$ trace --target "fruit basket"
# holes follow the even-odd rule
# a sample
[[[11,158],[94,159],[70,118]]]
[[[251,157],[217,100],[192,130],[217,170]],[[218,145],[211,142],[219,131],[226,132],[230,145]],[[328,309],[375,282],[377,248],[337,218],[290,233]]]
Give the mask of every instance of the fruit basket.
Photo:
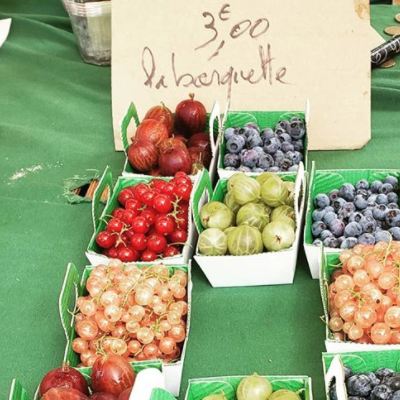
[[[185,400],[200,400],[205,398],[210,395],[223,393],[228,400],[233,400],[237,398],[236,394],[240,383],[247,376],[228,376],[224,377],[197,378],[189,380],[187,391],[185,396]],[[311,378],[304,376],[263,376],[261,377],[269,380],[272,386],[274,392],[280,389],[286,389],[295,392],[300,391],[300,399],[307,400],[312,400],[312,393]],[[289,397],[293,399],[297,397]],[[276,397],[278,400],[279,396]]]
[[[297,174],[279,174],[284,181],[290,181],[294,182],[294,214],[296,226],[294,241],[290,247],[285,250],[265,252],[248,255],[202,255],[199,251],[199,244],[196,248],[195,259],[213,287],[252,286],[264,285],[287,284],[293,283],[294,276],[300,239],[305,197],[304,195],[305,185],[305,177],[304,168],[301,162],[300,168]],[[223,202],[227,189],[228,179],[220,179],[214,191],[211,201]],[[200,233],[204,231],[200,218],[200,211],[205,201],[194,202],[194,216],[197,229]]]
[[[307,152],[308,140],[306,131],[307,113],[301,112],[267,111],[228,111],[223,120],[219,141],[218,172],[219,178],[229,178],[238,170],[242,170],[248,174],[254,175],[267,171],[286,173],[292,173],[298,170],[293,166],[303,162],[307,172]],[[293,129],[292,136],[287,133],[292,118],[302,119],[305,127],[300,134]],[[242,128],[243,134],[238,135],[231,132],[231,128]],[[230,160],[225,160],[226,155]],[[243,139],[237,141],[233,139]],[[299,138],[295,139],[291,136]],[[230,152],[231,156],[227,156]]]
[[[315,220],[316,211],[315,198],[318,194],[326,194],[333,193],[337,190],[343,188],[348,184],[354,187],[361,180],[365,181],[370,185],[375,181],[383,181],[389,176],[400,177],[400,170],[395,170],[391,169],[385,170],[375,170],[371,169],[359,170],[316,170],[313,162],[310,175],[309,186],[308,205],[305,219],[304,238],[304,247],[308,263],[313,279],[318,279],[321,266],[321,254],[320,245],[313,245],[314,239],[312,231]],[[364,217],[359,215],[359,208],[354,206],[351,212],[352,216],[344,218],[345,226],[349,225],[348,221],[352,218]],[[334,253],[339,254],[345,247],[340,243],[341,248],[332,248],[323,246],[326,253]],[[335,210],[335,216],[347,208],[338,203],[339,211]],[[394,196],[396,207],[399,204],[398,197],[398,188]],[[370,229],[373,235],[374,231],[367,226],[365,229],[368,233]],[[326,226],[324,230],[328,230],[329,225]],[[372,221],[372,228],[376,222]],[[341,229],[346,227],[342,224]],[[334,216],[335,219],[341,219]],[[332,234],[331,236],[337,237]]]
[[[136,395],[141,392],[149,393],[153,390],[161,390],[165,393],[169,393],[164,390],[165,386],[164,379],[162,372],[162,362],[154,360],[152,361],[131,363],[131,367],[136,378],[133,389]],[[10,391],[9,400],[30,400],[32,399],[17,378],[12,380]],[[93,391],[91,379],[91,368],[82,368],[78,371],[84,378],[88,384],[84,385],[89,388]],[[57,375],[53,375],[53,379],[50,380],[54,387],[66,385],[68,381],[63,382],[62,377],[59,373]],[[69,399],[77,399],[78,393],[66,394],[57,394],[55,398],[61,398],[58,396],[64,396]],[[40,400],[39,386],[34,395],[32,400]],[[71,379],[69,383],[73,382],[77,383],[76,376],[74,373],[75,381]],[[140,373],[145,370],[151,374],[142,374]],[[55,370],[46,375],[50,376]],[[118,398],[113,396],[112,396],[112,398]]]
[[[144,176],[119,177],[114,188],[110,168],[107,166],[93,196],[92,209],[92,215],[94,227],[94,233],[90,241],[86,251],[86,255],[91,265],[107,264],[110,259],[104,251],[99,245],[96,240],[100,232],[106,231],[108,227],[108,223],[114,210],[120,206],[118,198],[120,193],[127,188],[141,183],[148,184],[154,177]],[[188,215],[185,215],[187,224],[185,240],[179,240],[184,249],[180,252],[175,252],[175,255],[163,257],[161,260],[158,256],[158,260],[166,264],[177,264],[186,263],[190,260],[197,238],[197,232],[192,219],[193,202],[195,197],[200,198],[207,193],[208,197],[212,192],[211,183],[209,177],[208,171],[203,169],[196,177],[191,190],[190,197],[186,205],[188,209]],[[109,195],[107,203],[100,217],[100,199],[103,192],[107,186],[109,190]],[[121,259],[125,262],[136,262],[136,259]],[[171,178],[159,178],[163,181],[171,181]],[[152,262],[155,258],[147,260]]]
[[[323,251],[320,281],[320,289],[324,312],[324,320],[326,324],[326,333],[325,346],[327,351],[333,353],[340,353],[354,351],[375,351],[400,350],[399,340],[397,340],[398,330],[393,328],[390,332],[386,326],[386,322],[393,323],[393,321],[385,318],[387,309],[392,306],[384,303],[382,294],[376,292],[376,286],[354,289],[353,297],[346,299],[344,297],[342,306],[339,308],[340,315],[330,316],[334,306],[336,293],[344,292],[340,286],[338,292],[332,291],[332,301],[329,300],[330,294],[330,282],[333,274],[336,274],[341,262],[337,253],[324,253]],[[332,318],[343,317],[343,322],[350,321],[350,326],[365,326],[359,335],[363,334],[358,340],[350,341],[345,341],[344,334],[349,335],[349,332],[344,332],[344,324],[337,321],[333,324]],[[352,318],[348,308],[344,303],[348,301],[354,301],[354,311],[360,310],[358,317],[354,313]],[[364,310],[368,302],[378,315],[382,311],[384,324],[375,315],[373,311]],[[375,344],[373,341],[372,330],[372,326],[376,326],[377,330],[375,334],[378,339]],[[385,339],[384,335],[394,339],[394,343]],[[341,284],[347,279],[347,275],[342,275],[345,277],[341,279]],[[386,250],[383,248],[383,257],[386,257]],[[347,314],[341,307],[343,306],[348,309]],[[342,325],[342,329],[335,324],[337,322]],[[382,291],[385,295],[389,295],[386,290]],[[395,322],[393,326],[397,326],[399,322]],[[394,307],[396,312],[398,307]],[[342,297],[341,293],[338,297]],[[378,308],[381,306],[382,310]]]
[[[127,177],[132,176],[141,176],[144,174],[133,167],[128,158],[129,148],[131,144],[136,137],[137,129],[140,125],[140,121],[136,107],[132,102],[129,106],[125,115],[122,119],[120,123],[121,137],[126,158],[123,169],[122,175]],[[218,146],[217,142],[220,123],[220,109],[218,103],[216,102],[211,112],[206,114],[206,122],[204,132],[209,134],[209,142],[211,149],[211,159],[208,168],[212,182],[214,182],[217,174]],[[130,128],[132,120],[135,126],[135,131],[133,137]],[[183,142],[189,143],[185,138]],[[176,114],[171,114],[174,119]]]
[[[74,351],[74,345],[73,341],[78,337],[76,330],[76,320],[74,311],[76,311],[79,297],[88,295],[86,285],[91,273],[95,267],[86,265],[81,278],[74,264],[68,264],[66,273],[59,299],[59,311],[62,324],[66,337],[67,343],[63,361],[68,361],[70,365],[76,368],[87,375],[90,375],[91,368],[86,366],[82,366],[80,355]],[[179,393],[187,341],[189,333],[190,325],[191,291],[192,291],[191,270],[190,265],[169,265],[168,268],[171,274],[177,271],[184,271],[187,275],[187,289],[185,297],[187,299],[186,330],[184,340],[179,340],[179,354],[176,359],[171,360],[163,365],[163,361],[154,357],[148,360],[134,360],[131,364],[135,370],[139,370],[150,367],[162,368],[165,380],[165,388],[176,397]],[[139,269],[147,266],[145,265],[138,265]],[[126,264],[126,269],[134,264]],[[143,350],[144,345],[140,351]]]
[[[371,392],[376,396],[376,392],[390,392],[395,393],[399,388],[400,381],[398,373],[400,369],[400,350],[387,350],[376,352],[372,351],[352,352],[347,352],[339,355],[334,353],[323,353],[322,357],[324,372],[327,400],[348,400],[349,396],[364,395],[362,398],[370,398]],[[382,384],[385,386],[389,386],[389,390],[377,386]],[[379,397],[374,398],[385,398],[383,393]],[[362,375],[358,378],[356,374]],[[394,372],[393,377],[390,371]]]

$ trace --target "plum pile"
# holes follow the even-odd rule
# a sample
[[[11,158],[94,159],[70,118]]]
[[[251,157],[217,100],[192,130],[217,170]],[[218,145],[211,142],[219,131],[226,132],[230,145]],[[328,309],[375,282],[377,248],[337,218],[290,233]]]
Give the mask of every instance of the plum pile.
[[[268,127],[262,130],[254,123],[248,123],[241,127],[230,127],[226,129],[224,135],[226,143],[226,153],[223,160],[223,165],[226,170],[231,170],[247,172],[276,172],[297,171],[299,163],[303,160],[304,148],[303,138],[305,134],[305,125],[303,120],[298,117],[293,117],[289,120],[282,120],[277,123],[274,129]]]
[[[400,400],[400,373],[384,367],[380,368],[374,372],[365,372],[353,373],[352,369],[348,366],[345,366],[345,384],[349,400]],[[330,389],[330,400],[338,400],[336,392],[336,384],[334,383]]]
[[[383,181],[375,180],[370,184],[367,180],[361,179],[354,185],[346,182],[338,189],[332,190],[329,194],[321,193],[317,194],[313,200],[315,208],[312,214],[312,222],[311,231],[314,239],[313,244],[320,245],[321,243],[326,247],[346,249],[351,249],[357,244],[372,245],[380,241],[387,242],[392,238],[400,241],[400,212],[398,204],[398,194],[399,186],[397,177],[388,175]]]

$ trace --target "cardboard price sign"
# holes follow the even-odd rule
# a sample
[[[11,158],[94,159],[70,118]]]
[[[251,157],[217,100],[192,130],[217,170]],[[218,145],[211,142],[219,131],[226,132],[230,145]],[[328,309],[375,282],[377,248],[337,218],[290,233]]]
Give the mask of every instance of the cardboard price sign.
[[[372,31],[365,15],[365,1],[327,0],[323,2],[288,0],[278,2],[262,0],[228,0],[224,1],[204,0],[193,2],[182,0],[150,0],[138,3],[133,0],[112,0],[113,32],[112,59],[113,121],[117,148],[121,149],[119,123],[130,102],[134,101],[141,118],[148,109],[162,101],[172,110],[192,92],[210,111],[214,102],[218,100],[223,110],[227,104],[234,111],[260,110],[281,111],[304,110],[306,102],[310,100],[311,114],[309,125],[309,149],[361,148],[370,139],[370,50],[372,46]]]

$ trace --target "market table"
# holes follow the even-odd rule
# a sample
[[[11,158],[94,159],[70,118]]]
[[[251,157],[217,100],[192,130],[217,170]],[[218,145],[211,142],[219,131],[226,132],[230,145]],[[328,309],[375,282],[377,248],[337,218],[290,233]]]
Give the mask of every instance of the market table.
[[[2,332],[0,339],[0,397],[6,398],[12,378],[17,377],[32,396],[41,378],[47,371],[60,365],[65,350],[65,339],[58,313],[58,298],[68,261],[74,262],[81,271],[87,263],[84,253],[92,232],[91,207],[89,203],[69,204],[64,194],[65,181],[75,176],[91,176],[109,164],[116,177],[121,172],[124,156],[114,151],[111,128],[110,69],[85,64],[80,58],[68,18],[59,0],[1,0],[0,18],[14,18],[8,40],[0,50],[0,136],[1,211],[0,224],[1,240],[0,317]],[[318,282],[311,279],[304,253],[301,249],[293,285],[213,289],[197,266],[193,266],[194,281],[191,332],[188,344],[180,397],[184,396],[188,378],[257,373],[275,375],[308,375],[313,378],[314,399],[324,399],[321,353],[324,349],[324,324],[320,319],[322,312]],[[311,152],[309,158],[316,161],[318,169],[343,168],[398,168],[400,112],[400,58],[396,67],[387,70],[377,69],[372,72],[372,141],[359,151]],[[372,24],[380,32],[394,21],[394,16],[400,7],[377,5],[372,7]]]

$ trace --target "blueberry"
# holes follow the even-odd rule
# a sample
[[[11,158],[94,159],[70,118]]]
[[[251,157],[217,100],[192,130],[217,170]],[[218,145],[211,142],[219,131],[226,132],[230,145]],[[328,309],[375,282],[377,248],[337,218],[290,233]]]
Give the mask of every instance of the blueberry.
[[[399,209],[399,208],[398,204],[394,203],[390,203],[388,204],[387,205],[388,209]]]
[[[237,154],[227,153],[224,157],[223,163],[224,167],[229,167],[238,168],[240,165],[240,158]]]
[[[391,192],[387,194],[388,203],[394,203],[398,204],[399,201],[398,196],[395,192]]]
[[[366,399],[365,397],[355,396],[350,396],[346,399],[351,400],[366,400]]]
[[[367,180],[363,179],[361,180],[360,180],[355,184],[355,188],[358,190],[360,189],[364,190],[368,190],[369,188],[369,184]]]
[[[389,175],[384,179],[384,183],[390,183],[393,187],[396,192],[397,190],[398,192],[399,188],[398,178]]]
[[[336,389],[336,384],[334,383],[330,386],[329,393],[329,399],[332,400],[338,400]]]
[[[255,146],[254,148],[253,146],[253,150],[257,152],[260,156],[261,155],[265,154],[263,148],[259,146]]]
[[[241,161],[242,165],[246,167],[253,168],[257,166],[257,161],[258,163],[259,156],[257,152],[251,149],[246,151],[245,152],[241,157]]]
[[[391,400],[400,400],[400,390],[394,392],[392,397]]]
[[[362,213],[357,211],[353,213],[349,216],[349,222],[358,222],[363,218],[363,214],[360,214]]]
[[[400,228],[398,227],[394,227],[389,229],[389,232],[392,236],[394,240],[399,241],[400,239]]]
[[[385,219],[386,224],[390,227],[400,227],[400,210],[396,209],[389,209],[386,214]]]
[[[260,173],[265,172],[265,170],[261,168],[257,167],[253,168],[252,167],[252,172]]]
[[[293,161],[289,158],[285,157],[281,159],[280,158],[279,164],[278,164],[282,171],[287,171],[292,165],[293,167]]]
[[[388,203],[388,199],[386,194],[380,193],[382,194],[380,194],[376,197],[376,201],[375,199],[376,204],[383,204],[387,205]]]
[[[393,391],[399,391],[400,389],[400,378],[399,374],[393,374],[393,376],[387,377],[383,379],[383,383],[390,387]]]
[[[334,212],[334,208],[332,206],[329,206],[325,207],[325,209],[326,213],[330,212]]]
[[[350,249],[354,247],[358,242],[357,238],[353,237],[348,237],[343,240],[340,246],[341,249]]]
[[[373,217],[377,220],[383,221],[388,211],[388,208],[386,207],[387,206],[382,204],[380,205],[376,205],[373,209]]]
[[[226,140],[229,140],[236,132],[236,128],[232,127],[225,129],[224,136]]]
[[[280,150],[281,149],[277,150],[275,154],[273,156],[275,159],[280,158],[282,158],[286,155]]]
[[[246,146],[251,149],[257,146],[263,146],[263,141],[258,132],[254,132],[249,135],[248,136],[246,140]]]
[[[353,201],[355,197],[355,188],[352,184],[348,183],[344,183],[339,190],[339,196],[349,202]]]
[[[373,218],[373,214],[372,209],[371,207],[367,207],[367,208],[361,211],[361,212],[363,215],[364,216],[369,216]]]
[[[275,129],[275,134],[278,136],[283,135],[281,134],[285,133],[287,132],[283,129],[279,127]]]
[[[226,167],[225,170],[230,171],[236,171],[237,169],[233,167]]]
[[[343,235],[345,230],[345,226],[344,222],[339,219],[333,219],[328,226],[329,230],[332,232],[334,236],[339,237]]]
[[[390,241],[391,237],[390,233],[387,231],[381,231],[377,230],[373,233],[376,242],[386,242],[388,243]]]
[[[334,237],[333,236],[332,232],[326,229],[327,230],[323,230],[320,234],[320,238],[323,242],[326,238],[330,237]]]
[[[243,165],[241,165],[237,170],[237,171],[246,172],[251,172],[251,168]]]
[[[323,222],[328,226],[331,222],[332,220],[337,219],[337,214],[331,211],[329,211],[325,213],[325,214],[323,218]],[[329,207],[326,207],[325,210],[326,211],[326,209]]]
[[[328,228],[326,226],[322,221],[317,221],[313,223],[311,227],[313,237],[319,237],[322,231]]]
[[[353,371],[352,371],[351,367],[350,367],[346,365],[344,365],[344,369],[345,377],[346,380],[351,376],[353,375]]]
[[[381,380],[385,378],[387,378],[393,376],[394,370],[389,368],[383,367],[382,367],[375,371],[375,373],[376,377]]]
[[[285,153],[289,151],[294,151],[294,147],[293,144],[286,141],[283,141],[281,145],[281,150]]]
[[[340,244],[340,247],[341,245],[346,238],[345,236],[340,236],[338,239],[338,240]]]
[[[356,195],[362,195],[365,199],[369,199],[367,198],[373,193],[369,193],[370,191],[363,189],[357,189],[356,191]]]
[[[317,208],[319,209],[315,209],[312,213],[312,217],[313,221],[319,221],[323,220],[324,217],[326,213],[326,209],[324,208]]]
[[[365,374],[370,380],[371,387],[375,387],[375,386],[380,384],[381,382],[381,380],[376,377],[375,373],[371,372],[366,372]]]
[[[300,152],[296,151],[292,152],[288,152],[287,154],[292,153],[294,154],[292,155],[291,156],[293,160],[294,164],[298,164],[303,160],[303,156]]]
[[[371,216],[367,215],[360,219],[359,224],[362,228],[362,232],[365,233],[372,233],[375,231],[377,224],[376,225],[376,220]]]
[[[393,186],[389,183],[386,183],[382,184],[379,190],[379,193],[383,193],[386,194],[394,191],[394,190]]]
[[[286,131],[288,130],[290,123],[288,120],[281,120],[276,124],[275,129],[280,128]]]
[[[329,196],[330,199],[332,203],[337,200],[337,199],[339,196],[339,190],[337,189],[335,189],[331,191],[328,196]]]
[[[371,392],[372,389],[370,383],[370,379],[364,374],[355,374],[348,379],[346,383],[347,392],[349,395],[358,396],[368,396]]]
[[[250,136],[257,135],[259,136],[259,131],[257,129],[250,127],[244,127],[243,129],[243,133],[247,140]]]
[[[276,138],[276,134],[274,132],[271,128],[266,128],[261,132],[260,136],[263,140],[265,143],[265,141],[270,139],[274,137],[275,138]]]
[[[375,243],[375,237],[370,233],[364,233],[358,237],[358,243],[361,244],[370,245],[374,245]]]
[[[377,180],[372,182],[370,188],[373,194],[374,193],[379,193],[380,187],[382,186],[382,182]]]
[[[343,220],[347,221],[354,212],[355,211],[355,207],[354,203],[348,202],[346,202],[338,212],[338,217]]]
[[[248,127],[248,129],[252,129],[258,132],[260,132],[260,128],[259,127],[256,123],[252,122],[251,122],[244,124],[244,127],[245,131]]]
[[[245,138],[241,135],[234,135],[228,140],[226,144],[226,148],[230,153],[237,154],[244,148],[245,142]]]
[[[304,122],[303,118],[297,116],[293,116],[292,118],[291,116],[290,122]]]
[[[265,171],[266,171],[271,167],[274,165],[274,160],[272,156],[268,154],[263,153],[262,155],[258,155],[259,158],[258,159],[257,166]]]
[[[361,235],[363,230],[361,225],[357,222],[351,222],[345,227],[344,232],[345,236],[348,237],[356,237],[360,235]]]
[[[381,384],[374,387],[371,392],[370,397],[371,400],[391,400],[392,398],[392,393],[393,391],[387,386],[383,384]]]
[[[314,206],[320,208],[324,208],[330,205],[330,200],[328,196],[326,194],[320,193],[321,194],[317,194],[314,199]]]
[[[374,194],[372,194],[372,195],[368,197],[367,202],[368,202],[368,206],[375,206],[376,204],[376,200],[378,195]]]
[[[278,138],[273,137],[272,138],[264,140],[264,144],[263,148],[266,153],[271,154],[271,155],[276,153],[281,147],[281,143]]]
[[[273,166],[274,167],[270,167],[268,170],[268,172],[275,172],[273,173],[279,172],[279,167]]]
[[[326,247],[335,248],[339,248],[340,246],[339,239],[332,236],[331,237],[327,237],[327,238],[323,240],[323,245]]]
[[[354,203],[356,207],[358,210],[362,210],[366,208],[368,206],[368,202],[363,195],[359,194],[357,195],[356,195],[354,199]]]
[[[278,139],[282,142],[280,143],[287,142],[291,144],[292,144],[292,139],[290,135],[287,133],[286,132],[279,134],[278,137]]]
[[[292,165],[292,166],[288,168],[288,171],[294,172],[298,171],[299,167],[297,164],[296,165]]]
[[[324,243],[321,241],[322,240],[318,238],[314,240],[312,244],[315,245],[319,246]]]
[[[293,147],[294,145],[294,150],[296,151],[303,152],[304,148],[304,146],[302,140],[294,140],[296,141],[292,141]]]
[[[333,207],[336,213],[337,212],[347,203],[343,198],[339,197],[333,202]]]
[[[293,121],[295,122],[291,122],[287,131],[292,138],[296,140],[299,139],[301,139],[305,134],[305,129],[303,121]]]

